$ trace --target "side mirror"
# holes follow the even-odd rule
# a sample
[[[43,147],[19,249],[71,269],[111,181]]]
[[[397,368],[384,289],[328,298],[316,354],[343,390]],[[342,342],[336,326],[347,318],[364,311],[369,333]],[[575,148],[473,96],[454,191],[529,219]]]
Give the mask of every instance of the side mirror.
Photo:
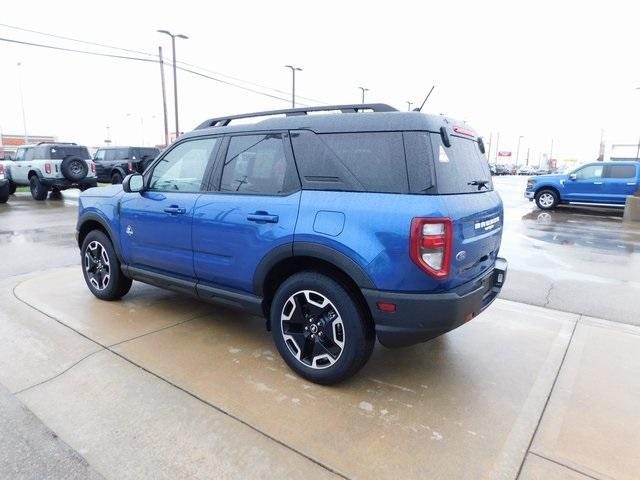
[[[569,175],[569,178],[574,181],[577,179],[577,175],[574,173],[573,173]]]
[[[125,177],[122,183],[123,188],[124,192],[129,193],[142,192],[144,189],[144,178],[142,175],[133,173],[135,174],[130,174]]]

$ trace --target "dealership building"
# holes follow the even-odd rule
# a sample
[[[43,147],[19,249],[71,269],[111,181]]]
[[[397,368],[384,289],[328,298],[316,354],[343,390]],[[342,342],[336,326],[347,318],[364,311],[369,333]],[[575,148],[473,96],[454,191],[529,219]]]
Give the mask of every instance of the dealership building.
[[[0,158],[14,158],[17,147],[27,144],[35,144],[43,142],[47,143],[56,142],[57,138],[53,136],[23,135],[0,134]]]

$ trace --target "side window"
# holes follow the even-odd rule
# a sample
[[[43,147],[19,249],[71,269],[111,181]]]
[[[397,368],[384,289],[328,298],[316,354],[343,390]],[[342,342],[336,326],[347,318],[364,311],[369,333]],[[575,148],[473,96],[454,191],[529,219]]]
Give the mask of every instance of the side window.
[[[19,149],[17,149],[15,159],[15,161],[20,161],[24,160],[25,154],[25,149],[23,148]]]
[[[636,165],[610,165],[607,170],[606,178],[627,179],[631,179],[636,177]]]
[[[202,138],[181,143],[168,152],[154,167],[149,183],[149,189],[160,191],[174,191],[197,192],[202,190],[203,179],[208,164],[220,138]]]
[[[116,157],[115,152],[116,154],[116,150],[114,149],[107,149],[109,150],[105,150],[105,154],[104,159],[106,161],[114,161]]]
[[[100,162],[104,160],[105,158],[106,150],[98,150],[95,155],[94,160],[96,162]]]
[[[294,191],[298,180],[293,181],[295,176],[295,168],[287,160],[285,153],[282,136],[278,134],[270,134],[268,135],[252,135],[234,136],[230,140],[222,170],[220,190],[224,192],[231,192],[270,195],[282,194]]]
[[[433,174],[433,161],[431,141],[427,132],[403,132],[409,182],[411,193],[427,193],[434,187]]]
[[[24,160],[27,161],[32,161],[34,158],[35,148],[28,148],[27,150],[26,148]]]
[[[603,165],[589,165],[580,169],[575,172],[577,180],[583,180],[598,179],[602,177],[603,171]]]

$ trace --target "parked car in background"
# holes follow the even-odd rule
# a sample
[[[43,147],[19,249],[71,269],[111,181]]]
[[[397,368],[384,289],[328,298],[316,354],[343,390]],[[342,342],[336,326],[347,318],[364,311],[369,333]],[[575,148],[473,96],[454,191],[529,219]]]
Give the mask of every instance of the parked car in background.
[[[0,161],[0,177],[6,181],[8,190],[10,195],[15,193],[16,188],[15,183],[11,182],[10,175],[10,166],[12,160],[10,156],[4,156]]]
[[[540,209],[547,210],[552,209],[561,204],[571,204],[624,207],[627,196],[632,195],[637,192],[640,185],[640,162],[630,161],[616,161],[614,162],[598,162],[584,165],[567,174],[539,176],[528,180],[525,193],[525,197],[535,202]]]
[[[525,165],[518,168],[517,173],[519,175],[535,175],[536,171],[534,167],[532,166]]]
[[[506,165],[501,164],[497,164],[496,166],[495,164],[495,175],[507,175],[509,174],[509,170]]]
[[[10,185],[9,181],[5,176],[5,171],[4,167],[0,164],[0,204],[8,201],[10,194]]]
[[[534,174],[537,175],[547,175],[551,173],[552,172],[548,169],[543,167],[539,168],[536,168]]]
[[[131,173],[143,173],[144,171],[157,156],[160,152],[159,148],[147,147],[119,146],[121,147],[103,147],[98,149],[93,159],[96,165],[97,180],[101,182],[116,184],[121,184],[125,176]]]
[[[503,204],[492,183],[481,139],[463,122],[418,112],[400,112],[384,104],[358,104],[262,112],[207,120],[192,132],[183,135],[143,173],[126,176],[122,187],[108,186],[83,193],[79,200],[78,239],[86,284],[95,297],[111,301],[126,295],[134,279],[265,316],[280,354],[294,371],[313,382],[328,384],[341,381],[357,372],[369,359],[376,337],[386,346],[397,347],[424,342],[460,326],[487,308],[497,296],[506,278],[506,261],[498,257],[502,234]],[[234,122],[246,118],[257,118],[253,124]],[[315,111],[342,112],[312,115]]]
[[[36,200],[45,200],[49,191],[59,191],[71,188],[78,188],[83,191],[96,185],[95,165],[92,161],[87,147],[78,145],[74,143],[40,143],[42,144],[21,146],[17,148],[15,159],[4,164],[9,166],[8,170],[13,187],[24,185],[30,187],[32,197]]]

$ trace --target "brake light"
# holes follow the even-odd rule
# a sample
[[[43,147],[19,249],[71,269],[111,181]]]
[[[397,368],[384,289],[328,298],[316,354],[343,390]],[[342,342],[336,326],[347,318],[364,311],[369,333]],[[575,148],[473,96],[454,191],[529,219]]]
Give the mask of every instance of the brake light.
[[[96,166],[94,162],[91,162],[91,172],[94,173],[96,172]]]
[[[132,162],[128,162],[128,168],[129,172],[134,172],[134,167]]]
[[[463,135],[474,138],[475,137],[475,133],[472,131],[468,129],[466,129],[462,127],[454,127],[453,129],[455,133],[459,133],[457,134]]]
[[[411,225],[410,242],[410,255],[412,260],[423,270],[430,275],[436,278],[443,278],[448,276],[450,267],[452,232],[452,224],[450,218],[414,218]]]
[[[4,165],[2,164],[0,164],[0,175],[4,175]]]
[[[47,174],[51,174],[52,170],[51,164],[49,163],[45,163],[45,171]]]

